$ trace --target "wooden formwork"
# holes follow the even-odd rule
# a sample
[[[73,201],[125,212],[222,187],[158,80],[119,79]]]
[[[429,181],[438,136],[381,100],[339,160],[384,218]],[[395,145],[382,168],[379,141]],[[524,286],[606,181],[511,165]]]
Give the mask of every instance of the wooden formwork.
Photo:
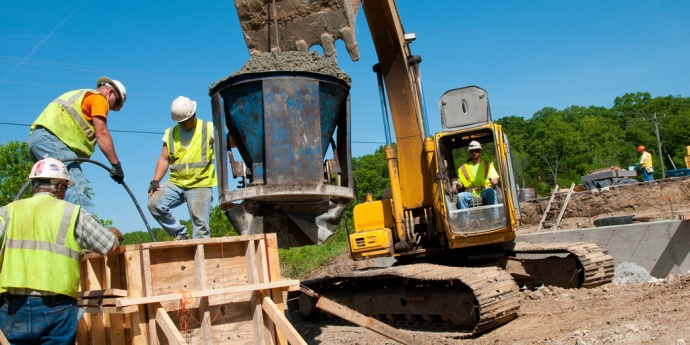
[[[78,324],[77,345],[93,344],[276,344],[300,344],[304,342],[284,316],[284,292],[299,289],[299,280],[281,280],[275,234],[255,235],[153,243],[121,247],[120,253],[103,256],[88,253],[82,258],[79,306],[85,308],[87,312]]]

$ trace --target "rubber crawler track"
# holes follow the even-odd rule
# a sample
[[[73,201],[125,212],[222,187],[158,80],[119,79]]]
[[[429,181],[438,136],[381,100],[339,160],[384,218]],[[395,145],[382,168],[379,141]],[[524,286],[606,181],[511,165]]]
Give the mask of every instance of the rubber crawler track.
[[[593,288],[611,282],[614,275],[614,266],[613,259],[606,248],[594,243],[585,242],[563,243],[535,243],[519,242],[515,244],[514,251],[517,253],[560,253],[567,252],[576,255],[584,270],[584,279],[582,287],[587,288]]]
[[[484,267],[480,268],[464,267],[453,267],[430,264],[414,264],[402,266],[361,271],[348,272],[337,276],[308,281],[304,281],[303,284],[328,297],[328,291],[320,291],[340,283],[357,284],[363,281],[371,283],[377,280],[383,280],[400,279],[400,284],[404,280],[416,280],[415,284],[440,282],[449,283],[453,286],[461,284],[467,287],[474,294],[475,305],[470,307],[478,312],[478,319],[471,332],[464,336],[469,336],[480,333],[507,322],[516,317],[520,304],[519,288],[510,275],[506,272],[496,267]],[[388,314],[384,306],[379,314]],[[473,313],[473,309],[459,312]]]

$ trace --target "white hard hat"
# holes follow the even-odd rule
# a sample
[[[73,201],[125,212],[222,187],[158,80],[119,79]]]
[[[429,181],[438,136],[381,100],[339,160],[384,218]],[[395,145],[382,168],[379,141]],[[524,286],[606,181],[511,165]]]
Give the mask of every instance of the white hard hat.
[[[188,98],[183,96],[178,96],[173,102],[171,106],[172,119],[177,122],[182,122],[190,118],[195,114],[196,110],[197,103]]]
[[[72,186],[66,166],[59,160],[52,158],[45,158],[35,163],[30,172],[29,179],[50,179],[52,185],[62,182]]]
[[[111,110],[115,111],[119,111],[125,103],[127,96],[126,89],[122,83],[118,80],[114,80],[108,77],[102,76],[97,81],[97,88],[103,85],[109,86],[116,90],[118,97],[119,101]]]
[[[471,141],[469,145],[468,151],[477,150],[477,149],[481,150],[482,148],[480,143],[476,141]]]

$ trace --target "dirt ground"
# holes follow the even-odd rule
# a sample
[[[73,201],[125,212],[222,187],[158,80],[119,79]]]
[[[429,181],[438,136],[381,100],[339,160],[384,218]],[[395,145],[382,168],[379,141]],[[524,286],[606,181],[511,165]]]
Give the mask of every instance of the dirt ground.
[[[690,344],[690,272],[682,275],[672,275],[662,280],[654,279],[650,282],[618,285],[614,283],[592,289],[567,289],[544,287],[536,291],[522,291],[522,303],[517,318],[502,326],[480,335],[467,339],[459,339],[457,334],[426,332],[410,332],[422,344],[571,344],[580,345],[603,344]],[[690,178],[677,178],[634,185],[626,185],[595,192],[586,191],[572,194],[567,210],[561,223],[561,229],[586,228],[597,218],[628,215],[639,217],[648,217],[652,220],[667,219],[690,212]],[[347,345],[395,344],[397,343],[366,329],[341,322],[323,321],[315,323],[293,319],[293,324],[308,344],[342,344]],[[522,225],[518,233],[534,232],[548,202],[547,198],[521,203]],[[311,274],[309,278],[360,268],[371,264],[366,262],[354,263],[345,256],[338,258],[327,267]]]

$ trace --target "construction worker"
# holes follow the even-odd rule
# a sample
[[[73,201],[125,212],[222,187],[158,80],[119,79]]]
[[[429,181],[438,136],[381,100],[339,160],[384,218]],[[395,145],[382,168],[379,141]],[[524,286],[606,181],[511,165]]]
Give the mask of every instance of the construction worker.
[[[94,152],[96,143],[112,167],[109,175],[118,183],[122,183],[124,175],[120,161],[115,151],[113,141],[107,126],[107,118],[110,110],[119,111],[125,103],[127,94],[124,86],[121,82],[105,77],[100,77],[96,83],[96,89],[84,89],[71,91],[63,94],[51,102],[42,112],[32,125],[28,145],[30,154],[34,162],[49,157],[58,159],[62,161],[77,158],[90,158]],[[64,200],[80,205],[90,214],[94,214],[93,204],[87,193],[87,183],[78,162],[73,161],[67,163],[71,180],[74,184],[68,189]]]
[[[639,145],[637,150],[640,155],[640,161],[634,165],[636,169],[641,169],[644,182],[653,181],[654,179],[654,172],[651,154],[647,152],[645,146]]]
[[[496,191],[491,187],[498,183],[499,176],[492,163],[481,159],[482,148],[480,143],[476,141],[470,142],[468,150],[470,154],[470,159],[458,169],[458,175],[460,183],[453,186],[454,192],[459,192],[457,208],[461,209],[465,209],[469,207],[471,201],[475,198],[482,197],[482,205],[493,205],[497,203]]]
[[[66,166],[57,159],[47,158],[35,163],[30,173],[32,197],[15,201],[0,208],[0,300],[0,328],[11,344],[74,344],[77,330],[77,302],[80,273],[81,250],[86,249],[99,254],[118,252],[120,232],[115,229],[107,230],[81,207],[62,200],[71,182]]]
[[[171,106],[172,119],[179,124],[165,130],[163,138],[163,147],[155,168],[153,179],[148,190],[148,207],[152,215],[166,232],[177,240],[190,239],[187,230],[172,213],[172,209],[186,202],[192,222],[193,238],[210,238],[210,228],[209,224],[212,199],[212,187],[217,186],[217,181],[214,163],[214,134],[213,123],[196,119],[196,102],[186,97],[180,96],[174,100]],[[160,182],[170,167],[169,180],[161,185]]]

